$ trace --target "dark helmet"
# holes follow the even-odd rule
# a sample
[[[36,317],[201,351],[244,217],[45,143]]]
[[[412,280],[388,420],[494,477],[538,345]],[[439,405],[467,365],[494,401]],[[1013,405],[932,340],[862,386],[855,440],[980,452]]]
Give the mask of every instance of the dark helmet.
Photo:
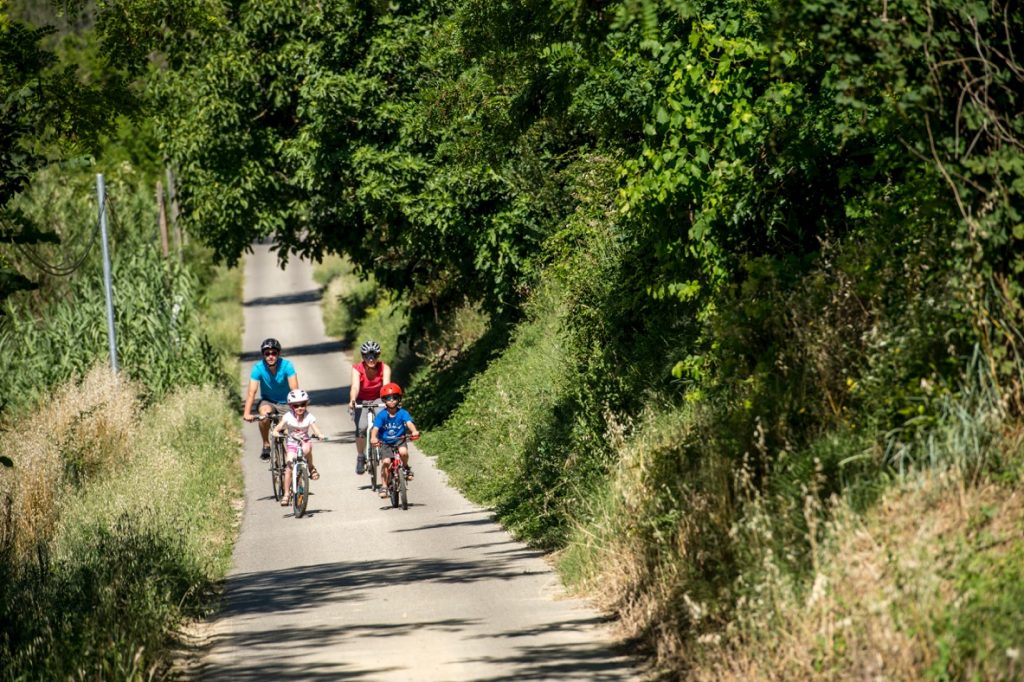
[[[273,338],[266,338],[261,344],[260,349],[261,353],[269,349],[277,351],[280,355],[281,349],[281,344],[277,339]]]
[[[381,349],[380,344],[373,340],[368,340],[362,344],[360,348],[361,354],[366,355],[370,354],[377,355],[381,354]]]

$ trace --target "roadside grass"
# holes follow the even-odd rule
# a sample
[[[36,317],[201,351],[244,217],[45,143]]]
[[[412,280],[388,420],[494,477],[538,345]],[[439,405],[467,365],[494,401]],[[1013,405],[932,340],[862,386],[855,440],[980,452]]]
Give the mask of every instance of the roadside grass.
[[[173,632],[184,618],[202,615],[210,606],[213,588],[228,566],[235,519],[230,500],[240,495],[241,483],[237,468],[237,419],[225,402],[208,398],[215,389],[198,387],[181,391],[140,413],[136,388],[98,367],[80,382],[67,383],[49,402],[32,410],[33,423],[47,428],[26,430],[18,440],[7,439],[0,448],[16,462],[14,468],[0,471],[0,499],[5,500],[0,589],[0,656],[5,662],[0,679],[148,679],[166,674],[165,654]]]
[[[375,283],[372,279],[363,281],[355,271],[355,267],[347,257],[329,256],[314,268],[314,280],[325,289],[321,302],[322,310],[326,333],[341,340],[345,346],[350,346],[358,338],[360,321],[375,302],[379,294]]]
[[[536,494],[538,485],[564,485],[556,472],[566,465],[558,432],[562,434],[559,405],[565,397],[567,377],[562,373],[550,373],[552,359],[560,356],[558,297],[552,293],[549,297],[539,296],[535,316],[520,324],[512,333],[508,346],[479,373],[472,378],[458,397],[463,400],[441,427],[426,431],[421,442],[425,451],[437,456],[439,465],[447,472],[452,482],[474,502],[497,507],[502,520],[510,530],[543,545],[555,534],[560,508],[543,508],[522,504],[525,498]]]
[[[612,475],[577,518],[557,563],[568,584],[620,615],[624,633],[648,645],[661,668],[695,679],[1017,679],[1024,671],[1024,622],[1018,617],[1024,604],[1024,463],[1021,427],[1003,412],[987,390],[968,387],[949,399],[939,422],[927,430],[889,434],[908,439],[883,449],[907,464],[903,476],[879,463],[875,491],[866,498],[863,483],[846,493],[822,498],[817,487],[822,459],[846,454],[849,461],[864,456],[864,439],[854,432],[807,448],[815,464],[801,494],[764,480],[753,486],[749,470],[734,471],[730,463],[712,450],[688,452],[687,444],[709,431],[697,406],[686,406],[671,414],[648,413],[628,438],[612,424],[608,434],[620,456]]]

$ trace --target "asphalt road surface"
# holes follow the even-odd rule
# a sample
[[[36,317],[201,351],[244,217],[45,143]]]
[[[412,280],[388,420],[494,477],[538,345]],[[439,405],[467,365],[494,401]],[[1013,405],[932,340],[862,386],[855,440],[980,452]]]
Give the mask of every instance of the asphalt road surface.
[[[351,359],[325,335],[319,305],[320,294],[307,263],[293,262],[282,273],[267,246],[257,246],[245,265],[243,388],[263,337],[279,337],[286,357],[294,362],[301,386],[311,394],[311,410],[327,435],[340,441],[314,444],[314,459],[322,477],[313,484],[307,515],[300,519],[273,500],[269,471],[258,456],[261,444],[256,423],[243,425],[245,498],[241,530],[226,585],[224,610],[210,625],[212,644],[199,669],[201,678],[211,680],[629,680],[639,674],[601,615],[579,600],[566,598],[557,577],[540,554],[517,542],[495,522],[489,510],[471,504],[447,484],[431,459],[414,449],[410,461],[416,475],[409,488],[410,509],[393,508],[369,490],[369,476],[355,476],[352,425],[347,408]],[[409,406],[415,419],[414,395]]]

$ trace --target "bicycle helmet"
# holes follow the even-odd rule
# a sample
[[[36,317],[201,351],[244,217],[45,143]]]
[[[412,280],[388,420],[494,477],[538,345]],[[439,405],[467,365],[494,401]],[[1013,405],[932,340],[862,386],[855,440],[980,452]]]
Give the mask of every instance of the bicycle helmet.
[[[261,344],[260,349],[261,353],[269,349],[277,351],[279,355],[282,349],[280,342],[275,338],[266,338]]]
[[[379,355],[381,352],[381,348],[378,342],[372,340],[368,340],[361,345],[360,350],[362,355],[366,355],[370,354]]]
[[[401,399],[401,387],[397,384],[385,384],[381,389],[381,399],[386,400],[389,395],[397,395],[399,400]]]
[[[296,389],[289,392],[287,396],[287,403],[290,405],[295,403],[308,402],[309,400],[309,396],[307,392],[301,389]]]

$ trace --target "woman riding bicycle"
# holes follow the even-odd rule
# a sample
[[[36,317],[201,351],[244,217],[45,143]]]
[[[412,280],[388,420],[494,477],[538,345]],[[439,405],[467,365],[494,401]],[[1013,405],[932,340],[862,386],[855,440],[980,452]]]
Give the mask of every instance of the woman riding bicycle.
[[[287,444],[287,465],[285,469],[285,490],[289,491],[282,497],[281,505],[286,506],[291,503],[291,486],[292,466],[300,447],[307,463],[310,479],[315,480],[319,479],[319,475],[313,463],[310,436],[321,439],[323,435],[316,423],[316,418],[308,412],[309,397],[306,391],[299,389],[289,392],[287,399],[290,409],[273,430],[273,434],[278,437],[286,428],[288,433]]]
[[[366,401],[376,401],[380,399],[381,387],[391,381],[391,368],[379,359],[381,348],[375,340],[368,340],[360,346],[362,361],[352,365],[349,406],[354,416],[356,433],[355,443],[357,452],[356,473],[361,476],[365,470],[365,460],[366,429],[362,422],[362,407],[356,404]]]
[[[410,431],[409,436],[414,439],[419,437],[419,433],[408,411],[400,407],[402,392],[398,384],[388,383],[381,389],[380,396],[384,402],[386,409],[380,412],[375,419],[370,435],[372,446],[380,446],[382,442],[394,447],[382,449],[381,478],[383,484],[379,494],[383,499],[387,494],[392,457],[390,456],[392,449],[397,450],[406,472],[406,480],[413,480],[412,471],[408,464],[408,450],[405,444],[406,431]]]

